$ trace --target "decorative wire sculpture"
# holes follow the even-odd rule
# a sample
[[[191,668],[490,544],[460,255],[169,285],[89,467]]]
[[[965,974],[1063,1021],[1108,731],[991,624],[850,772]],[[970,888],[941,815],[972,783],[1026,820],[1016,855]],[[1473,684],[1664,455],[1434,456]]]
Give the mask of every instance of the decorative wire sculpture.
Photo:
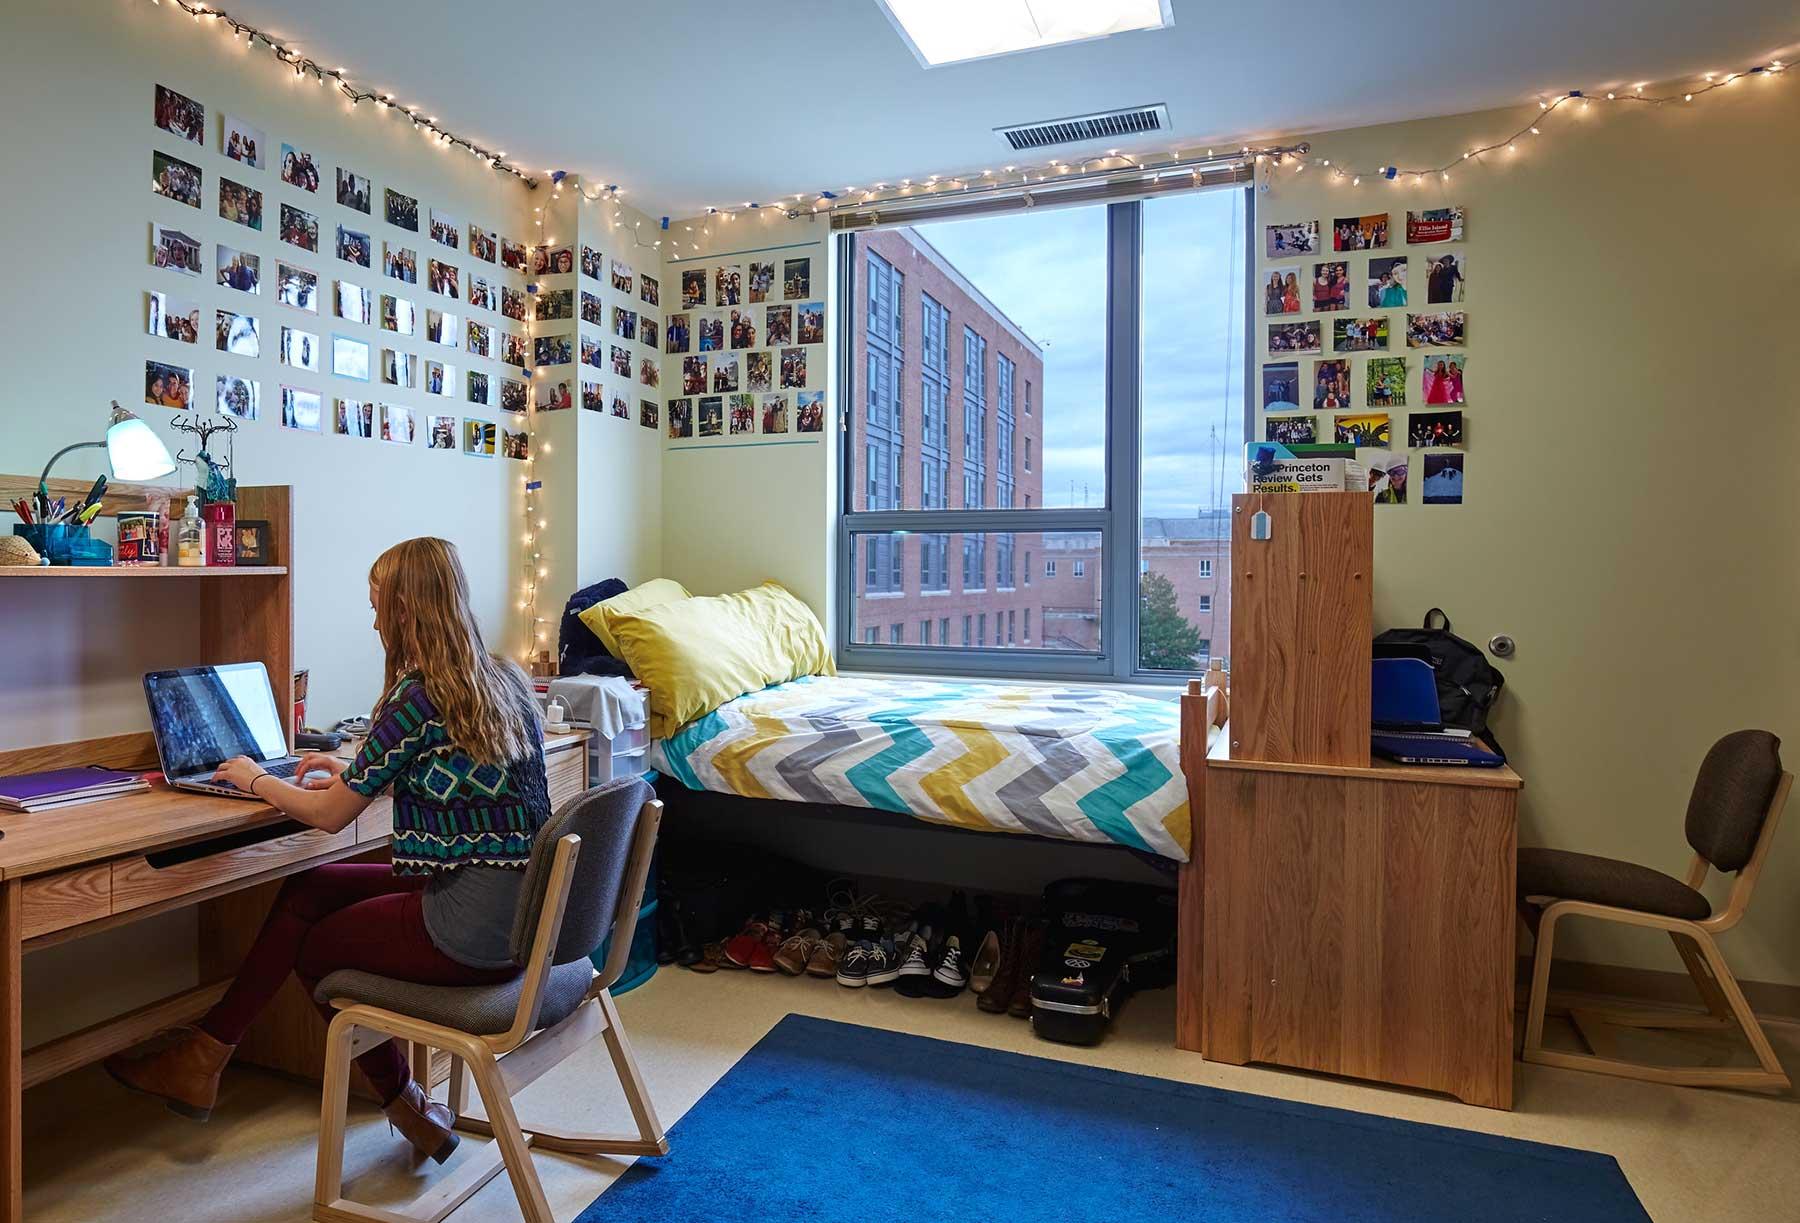
[[[236,501],[236,480],[232,472],[234,467],[236,420],[230,418],[212,419],[200,417],[176,416],[172,423],[173,429],[198,437],[198,451],[190,458],[184,448],[176,454],[176,461],[196,468],[196,492],[205,504]],[[209,452],[211,436],[221,432],[225,434],[227,451],[223,465]]]

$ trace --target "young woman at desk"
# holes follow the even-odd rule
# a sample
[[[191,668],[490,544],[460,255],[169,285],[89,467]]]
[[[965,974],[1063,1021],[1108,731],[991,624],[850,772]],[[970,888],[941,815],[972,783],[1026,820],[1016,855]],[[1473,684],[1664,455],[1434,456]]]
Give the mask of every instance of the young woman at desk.
[[[309,991],[334,970],[353,968],[427,985],[476,985],[506,981],[520,972],[510,958],[508,939],[534,837],[550,813],[540,723],[527,681],[517,666],[488,655],[471,609],[467,580],[453,545],[436,538],[417,538],[398,544],[377,558],[368,576],[376,629],[386,651],[385,696],[372,715],[370,734],[350,764],[317,754],[303,761],[297,775],[310,778],[303,787],[268,775],[246,757],[227,761],[217,774],[301,822],[332,832],[346,827],[382,790],[393,790],[392,864],[330,864],[289,878],[238,975],[220,1001],[195,1027],[161,1039],[151,1052],[110,1057],[105,1068],[125,1086],[162,1098],[177,1113],[205,1120],[214,1104],[222,1070],[251,1023],[293,972]],[[390,1121],[420,1151],[442,1162],[457,1145],[450,1112],[413,1081],[399,1049],[390,1041],[358,1058]]]

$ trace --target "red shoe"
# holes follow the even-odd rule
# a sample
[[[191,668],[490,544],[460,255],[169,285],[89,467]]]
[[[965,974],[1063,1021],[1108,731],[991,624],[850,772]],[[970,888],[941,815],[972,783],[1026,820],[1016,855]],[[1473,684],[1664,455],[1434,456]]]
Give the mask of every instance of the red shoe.
[[[775,957],[785,937],[783,914],[772,914],[770,920],[765,926],[761,939],[750,948],[750,958],[747,966],[752,972],[772,973],[776,970]]]
[[[768,923],[760,918],[754,917],[748,920],[741,931],[726,942],[724,948],[724,967],[735,968],[751,968],[756,949],[762,946],[770,930]]]

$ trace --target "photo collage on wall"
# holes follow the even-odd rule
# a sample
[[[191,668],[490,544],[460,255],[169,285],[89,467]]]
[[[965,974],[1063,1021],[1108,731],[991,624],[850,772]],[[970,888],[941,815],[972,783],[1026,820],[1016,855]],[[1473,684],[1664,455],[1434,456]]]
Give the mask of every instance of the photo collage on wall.
[[[673,306],[662,327],[662,348],[669,391],[666,437],[673,441],[738,437],[790,437],[825,434],[825,314],[822,255],[777,250],[729,256],[721,262],[697,261],[671,271]]]
[[[1465,208],[1446,207],[1334,217],[1327,225],[1308,219],[1264,223],[1258,286],[1264,338],[1258,393],[1260,441],[1294,445],[1351,446],[1366,467],[1377,504],[1462,504],[1466,446],[1464,416],[1467,351]]]
[[[536,401],[539,411],[578,409],[631,422],[653,432],[660,429],[663,412],[658,342],[662,329],[659,275],[642,272],[627,260],[628,248],[613,258],[587,243],[556,243],[530,248],[525,256],[535,281],[533,316],[548,325],[539,327],[538,365],[554,367],[552,373],[536,380]],[[638,242],[647,256],[660,258],[654,245]],[[632,229],[618,230],[622,241],[632,241]]]
[[[524,248],[495,231],[416,197],[408,184],[377,184],[357,166],[338,165],[304,140],[272,138],[254,120],[217,109],[160,82],[153,87],[152,118],[150,252],[144,316],[152,350],[145,360],[145,404],[275,424],[299,432],[441,449],[474,457],[526,458],[529,435],[497,427],[492,416],[525,405],[524,386],[499,366],[500,293],[524,294],[524,260],[501,267],[501,250]],[[457,414],[444,411],[444,400],[464,401]]]

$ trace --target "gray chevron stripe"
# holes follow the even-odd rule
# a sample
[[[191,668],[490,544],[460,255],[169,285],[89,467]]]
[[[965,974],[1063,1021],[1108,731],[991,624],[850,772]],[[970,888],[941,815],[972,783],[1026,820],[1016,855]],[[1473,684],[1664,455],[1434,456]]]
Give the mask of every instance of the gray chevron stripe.
[[[1071,831],[1047,809],[1042,796],[1086,768],[1090,761],[1076,748],[1062,739],[1033,743],[1041,755],[1041,761],[1000,788],[996,793],[1007,811],[1033,832],[1054,837],[1068,837]]]
[[[826,804],[840,804],[843,800],[836,793],[819,781],[815,775],[817,768],[834,755],[856,745],[862,738],[861,732],[848,726],[839,718],[831,716],[809,717],[805,721],[819,734],[816,740],[787,754],[776,764],[776,772],[793,791],[797,800]]]

